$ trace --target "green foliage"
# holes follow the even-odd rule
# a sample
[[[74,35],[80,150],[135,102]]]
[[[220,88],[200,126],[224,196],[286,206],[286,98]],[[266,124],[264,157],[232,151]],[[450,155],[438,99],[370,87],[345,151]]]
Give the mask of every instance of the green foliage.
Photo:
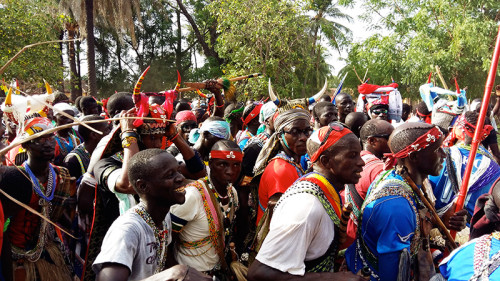
[[[217,40],[216,50],[227,62],[223,67],[226,76],[230,77],[259,72],[263,73],[265,78],[261,79],[251,79],[238,84],[238,89],[241,93],[248,92],[248,96],[256,98],[267,95],[268,77],[272,80],[274,91],[282,97],[287,96],[300,97],[304,94],[309,95],[322,86],[323,80],[313,90],[308,84],[316,79],[310,79],[308,83],[304,83],[307,76],[311,76],[311,68],[317,60],[324,62],[323,56],[315,57],[314,52],[315,46],[308,32],[310,28],[310,21],[301,8],[291,1],[280,1],[276,0],[264,1],[236,0],[232,1],[218,0],[213,2],[207,7],[217,18],[219,36]],[[325,77],[329,70],[322,69],[321,75]]]
[[[47,14],[47,10],[50,5],[49,1],[3,0],[0,9],[0,65],[3,65],[25,46],[30,44],[47,41],[58,40],[59,36],[60,24],[57,18],[54,18]],[[41,83],[45,78],[51,85],[55,85],[56,81],[61,80],[63,71],[61,59],[61,52],[60,45],[56,43],[36,46],[28,49],[23,53],[7,68],[5,73],[0,78],[9,81],[14,78],[31,83],[36,82]]]
[[[372,16],[374,12],[380,15],[386,15],[378,22],[370,22],[375,27],[381,27],[389,30],[392,34],[385,36],[375,35],[360,43],[353,45],[346,60],[347,65],[341,72],[350,72],[346,81],[346,87],[355,88],[360,83],[352,71],[354,66],[360,76],[364,75],[365,70],[369,69],[368,75],[370,82],[381,85],[391,83],[391,76],[401,85],[403,97],[419,98],[418,87],[426,82],[429,72],[435,72],[435,65],[439,66],[449,88],[454,89],[453,78],[457,77],[460,88],[468,86],[467,95],[471,99],[482,95],[487,74],[489,68],[497,30],[498,11],[500,7],[500,1],[426,0],[428,1],[406,0],[387,1],[383,0],[369,0],[364,2],[367,12]],[[435,85],[442,86],[437,77]]]

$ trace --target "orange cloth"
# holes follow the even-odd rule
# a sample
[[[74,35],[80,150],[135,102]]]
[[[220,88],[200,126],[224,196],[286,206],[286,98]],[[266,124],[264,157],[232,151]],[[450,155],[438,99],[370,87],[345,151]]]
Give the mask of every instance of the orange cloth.
[[[269,198],[273,195],[277,193],[283,193],[302,175],[298,173],[296,167],[284,160],[279,158],[276,158],[269,162],[262,175],[259,186],[259,206],[257,216],[257,225],[265,212],[261,209],[263,208],[266,209]]]

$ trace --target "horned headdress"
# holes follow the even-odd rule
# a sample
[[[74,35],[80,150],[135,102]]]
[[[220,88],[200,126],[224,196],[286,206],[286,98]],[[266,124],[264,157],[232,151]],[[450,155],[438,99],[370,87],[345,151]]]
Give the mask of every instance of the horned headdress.
[[[52,94],[52,90],[47,82],[45,82],[47,93],[38,95],[34,95],[26,97],[18,94],[13,94],[13,89],[9,88],[4,102],[1,107],[5,114],[5,118],[6,118],[17,126],[17,132],[19,136],[24,130],[24,124],[26,120],[36,117],[47,117],[48,107],[44,104],[48,103],[52,103],[54,99],[54,95]]]
[[[180,88],[181,78],[178,71],[178,80],[175,88],[164,92],[165,96],[165,102],[161,105],[153,104],[149,104],[149,99],[145,94],[140,92],[143,81],[150,67],[149,66],[140,76],[134,88],[133,95],[133,99],[137,112],[137,117],[145,117],[160,118],[164,120],[148,120],[138,119],[133,122],[134,126],[140,130],[139,134],[164,134],[167,124],[166,120],[171,117],[173,110],[173,101],[177,98],[178,89]]]
[[[325,80],[325,83],[322,89],[318,93],[313,96],[309,98],[302,98],[290,100],[284,99],[280,99],[274,92],[271,84],[271,80],[269,79],[268,89],[269,91],[269,95],[271,99],[278,108],[278,112],[283,112],[292,109],[297,108],[301,108],[307,110],[309,105],[311,105],[318,101],[321,97],[326,91],[327,87],[327,80]]]
[[[431,81],[431,73],[426,84],[422,85],[419,89],[422,100],[424,101],[427,107],[432,113],[432,117],[431,119],[433,124],[438,125],[446,129],[450,126],[452,126],[458,115],[462,114],[467,103],[466,94],[465,90],[459,88],[457,80],[455,79],[456,92],[438,87],[436,87]]]

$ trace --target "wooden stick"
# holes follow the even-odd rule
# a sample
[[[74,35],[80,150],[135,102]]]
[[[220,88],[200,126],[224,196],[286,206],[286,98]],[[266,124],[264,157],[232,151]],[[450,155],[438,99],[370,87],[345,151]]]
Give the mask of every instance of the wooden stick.
[[[444,89],[448,90],[448,87],[444,79],[440,70],[440,67],[436,65],[435,67],[436,71],[437,75],[438,73],[438,77],[439,77]]]
[[[35,134],[23,139],[16,139],[9,145],[0,151],[0,156],[4,155],[10,150],[15,147],[19,145],[37,138],[66,128],[70,128],[76,125],[80,125],[80,123],[89,124],[96,123],[100,123],[125,119],[132,119],[155,120],[162,120],[165,122],[175,123],[177,120],[171,120],[159,118],[143,117],[119,117],[117,118],[113,118],[101,120],[97,120],[81,121],[79,123],[75,123],[67,124],[55,127]]]
[[[353,65],[353,69],[355,73],[361,84],[362,84],[364,83],[363,79],[362,81],[356,70],[354,66]]]
[[[369,69],[368,67],[367,69],[364,76],[363,81],[366,81],[366,77]],[[392,78],[392,77],[391,76],[391,78]]]
[[[257,77],[262,75],[262,73],[253,73],[253,74],[236,77],[228,79],[229,81],[233,82],[242,80],[252,78]],[[182,88],[177,91],[180,92],[193,91],[199,88],[192,87],[188,87],[186,88]]]
[[[420,189],[416,185],[412,179],[409,176],[405,168],[398,168],[398,172],[402,175],[406,182],[410,185],[412,189],[417,195],[424,204],[431,214],[437,224],[438,228],[445,237],[449,243],[448,242],[448,247],[452,250],[457,248],[456,244],[453,238],[447,228],[444,224],[431,203],[425,197]]]
[[[0,68],[0,76],[4,73],[5,69],[18,57],[25,51],[30,48],[36,46],[45,44],[58,43],[69,42],[74,41],[78,41],[82,39],[77,38],[77,39],[57,40],[41,42],[36,43],[24,46],[21,50],[12,57],[5,65]]]
[[[77,238],[64,229],[53,222],[42,214],[33,209],[29,206],[21,202],[14,198],[4,191],[5,190],[0,189],[0,193],[1,193],[9,199],[15,203],[19,205],[27,210],[32,213],[38,216],[49,223],[50,224],[59,229],[63,232],[69,236],[74,239],[78,239]]]
[[[81,125],[80,124],[97,133],[102,135],[102,132],[83,123],[81,121],[74,117],[68,114],[63,111],[57,110],[55,110],[64,116],[74,121],[79,125]],[[48,103],[42,100],[39,100],[39,102],[40,102],[46,106],[54,110],[54,107]],[[11,86],[5,82],[6,81],[0,80],[0,84],[1,83],[9,87]],[[17,90],[21,93],[26,96],[30,96],[28,94],[20,90]],[[21,119],[20,122],[22,121]]]

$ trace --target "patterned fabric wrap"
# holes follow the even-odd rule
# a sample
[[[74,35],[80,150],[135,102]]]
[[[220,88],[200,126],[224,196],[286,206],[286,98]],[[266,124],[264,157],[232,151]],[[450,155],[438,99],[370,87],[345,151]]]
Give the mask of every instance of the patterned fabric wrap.
[[[260,123],[265,124],[268,119],[274,115],[277,109],[277,107],[273,101],[268,101],[270,102],[265,103],[262,107],[259,114],[259,119]]]
[[[53,128],[53,126],[51,122],[48,118],[40,117],[35,117],[25,122],[24,133],[21,137],[27,137],[46,130]]]
[[[469,160],[469,156],[471,147],[463,144],[459,144],[445,149],[445,153],[450,156],[451,161],[451,165],[446,162],[443,169],[438,176],[429,176],[429,180],[432,186],[436,199],[435,206],[439,213],[444,212],[453,204],[458,193],[452,185],[450,177],[451,172],[447,169],[452,167],[455,171],[456,182],[460,184],[462,182],[466,167]],[[479,196],[488,192],[493,184],[500,176],[500,167],[493,159],[492,155],[480,144],[477,151],[468,186],[467,194],[464,206],[468,211],[471,216],[474,212],[474,207]]]
[[[213,135],[214,136],[223,139],[229,139],[230,135],[230,129],[229,125],[226,121],[222,121],[214,120],[216,121],[212,121],[204,122],[199,130],[200,135],[201,134],[206,131]]]
[[[275,156],[277,152],[281,150],[281,145],[279,139],[280,136],[283,132],[284,128],[292,123],[297,120],[306,120],[308,123],[310,119],[310,115],[307,111],[300,109],[292,109],[279,114],[274,121],[275,134],[273,133],[258,155],[254,169],[255,176],[259,175],[263,173],[265,168],[271,159]]]

